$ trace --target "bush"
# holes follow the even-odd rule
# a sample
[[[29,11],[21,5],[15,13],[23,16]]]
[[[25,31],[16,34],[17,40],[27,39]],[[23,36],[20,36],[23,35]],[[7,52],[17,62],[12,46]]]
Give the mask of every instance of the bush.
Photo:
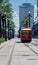
[[[0,43],[4,42],[5,40],[5,38],[0,38]]]

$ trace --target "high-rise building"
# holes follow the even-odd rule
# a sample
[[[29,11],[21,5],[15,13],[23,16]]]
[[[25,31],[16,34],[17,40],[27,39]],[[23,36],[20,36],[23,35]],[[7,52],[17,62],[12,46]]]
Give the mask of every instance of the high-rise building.
[[[34,6],[29,3],[24,3],[20,6],[19,7],[19,20],[20,28],[23,26],[21,26],[23,19],[24,21],[24,17],[28,16],[30,10],[30,13],[32,17],[30,25],[31,27],[33,25],[34,17]]]
[[[38,15],[38,0],[37,1],[37,17]]]

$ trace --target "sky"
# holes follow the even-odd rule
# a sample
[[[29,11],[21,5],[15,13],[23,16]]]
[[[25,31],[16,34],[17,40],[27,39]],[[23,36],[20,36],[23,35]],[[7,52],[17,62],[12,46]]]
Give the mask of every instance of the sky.
[[[11,5],[12,4],[14,12],[13,15],[15,24],[16,28],[15,26],[16,34],[19,28],[19,6],[22,5],[22,4],[27,2],[28,3],[32,3],[30,4],[34,5],[34,16],[38,15],[37,14],[36,11],[37,13],[37,5],[36,7],[37,3],[37,0],[10,0]]]
[[[17,11],[19,7],[19,5],[22,5],[20,4],[28,2],[34,5],[36,5],[37,1],[38,0],[11,0],[11,3],[13,6],[14,11]]]

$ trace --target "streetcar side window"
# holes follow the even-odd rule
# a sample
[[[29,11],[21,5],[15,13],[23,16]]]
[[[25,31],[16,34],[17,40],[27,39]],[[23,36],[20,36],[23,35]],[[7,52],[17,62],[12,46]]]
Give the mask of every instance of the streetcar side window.
[[[24,32],[22,32],[22,35],[24,35]]]
[[[29,35],[31,35],[31,32],[29,32]]]

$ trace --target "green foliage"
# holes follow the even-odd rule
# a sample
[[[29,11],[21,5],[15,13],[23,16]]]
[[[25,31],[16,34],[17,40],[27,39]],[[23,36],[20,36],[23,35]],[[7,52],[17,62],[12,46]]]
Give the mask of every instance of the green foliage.
[[[22,26],[25,27],[29,27],[29,16],[25,16],[27,17],[24,17],[24,19],[22,23]],[[31,17],[30,18],[31,20]]]
[[[0,43],[4,42],[5,40],[5,38],[0,38]]]
[[[15,28],[14,22],[13,21],[9,21],[9,27],[13,29]]]
[[[22,23],[23,28],[24,27],[27,27],[28,25],[28,17],[25,17]]]
[[[4,30],[3,33],[3,34],[6,28],[6,27],[8,28],[14,29],[15,25],[14,25],[14,22],[12,20],[13,20],[13,15],[12,15],[13,13],[12,5],[11,5],[10,0],[0,0],[0,14],[2,15],[0,17],[2,19],[2,16],[4,16],[6,14],[6,20],[4,21],[4,20],[2,20],[2,25],[1,25],[1,28],[3,28],[3,30]],[[9,20],[9,24],[8,24],[8,20]],[[5,23],[5,21],[7,22]],[[6,36],[6,33],[5,33]],[[5,26],[6,25],[6,27]],[[8,25],[7,24],[8,24]],[[2,29],[1,29],[2,30]],[[4,34],[3,35],[4,35]]]
[[[2,1],[4,0],[0,0],[0,3],[4,2]]]
[[[12,6],[9,1],[11,0],[0,0],[0,10],[1,16],[5,14],[6,13],[7,18],[9,21],[11,29],[12,28],[16,27],[15,26],[13,20],[12,22],[13,18],[13,15],[12,17],[13,11]],[[7,23],[8,23],[8,22],[7,21]]]
[[[14,12],[12,11],[13,9],[12,9],[12,5],[9,3],[9,0],[0,0],[0,13],[1,13],[1,15],[4,15],[6,11],[6,14],[8,18],[11,18],[12,17],[12,13]],[[12,13],[11,13],[12,12]]]

